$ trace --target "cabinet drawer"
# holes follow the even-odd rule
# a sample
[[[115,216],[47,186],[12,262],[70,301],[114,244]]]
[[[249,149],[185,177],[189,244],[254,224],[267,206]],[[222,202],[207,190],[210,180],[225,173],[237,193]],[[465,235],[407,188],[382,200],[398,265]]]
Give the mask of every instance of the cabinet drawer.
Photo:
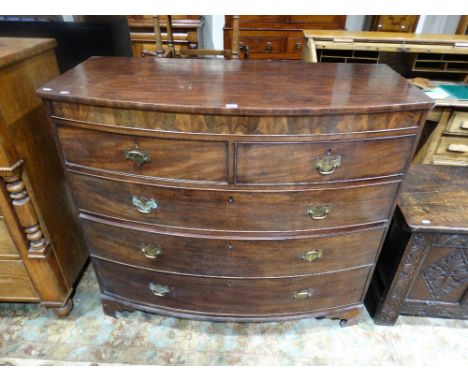
[[[434,154],[432,160],[434,164],[439,164],[468,165],[468,137],[457,137],[443,136]]]
[[[287,48],[287,35],[282,34],[278,34],[256,35],[251,32],[241,32],[240,37],[240,43],[247,46],[250,54],[278,54],[286,52]]]
[[[81,220],[92,255],[127,264],[156,270],[197,275],[235,277],[272,277],[302,275],[340,270],[372,264],[379,246],[384,229],[383,227],[346,234],[321,236],[309,238],[276,240],[247,240],[191,237],[171,233],[149,232],[111,224],[89,218]]]
[[[120,219],[171,227],[176,227],[223,231],[298,231],[350,226],[387,220],[399,183],[395,182],[382,183],[378,185],[315,190],[274,192],[262,191],[218,191],[159,187],[94,177],[71,172],[70,177],[80,209]],[[143,214],[138,209],[148,211]]]
[[[135,268],[97,259],[92,259],[100,276],[102,292],[129,300],[149,307],[166,309],[189,313],[222,316],[239,316],[286,315],[290,313],[304,313],[358,303],[362,294],[369,270],[367,267],[348,271],[312,276],[269,279],[238,279],[203,277],[183,276],[163,273]]]
[[[339,142],[335,141],[311,143],[237,143],[236,183],[241,184],[301,184],[371,178],[400,174],[404,171],[408,158],[408,154],[411,150],[414,143],[415,136],[411,135],[397,138],[373,139]]]
[[[447,132],[452,133],[460,134],[464,135],[468,135],[468,112],[462,112],[454,111],[447,127]]]
[[[0,260],[0,300],[34,301],[38,299],[37,295],[21,260]]]
[[[67,163],[120,173],[124,173],[148,177],[178,180],[186,180],[216,182],[226,181],[227,171],[227,147],[225,142],[194,141],[171,139],[163,139],[102,132],[84,129],[65,127],[59,127],[58,133],[65,159]]]

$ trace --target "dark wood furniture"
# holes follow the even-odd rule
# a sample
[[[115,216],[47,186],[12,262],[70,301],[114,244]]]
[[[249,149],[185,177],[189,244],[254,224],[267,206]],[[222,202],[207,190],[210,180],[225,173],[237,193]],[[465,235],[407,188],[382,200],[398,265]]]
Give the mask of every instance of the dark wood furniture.
[[[50,39],[0,38],[0,240],[0,301],[38,302],[53,309],[57,315],[66,315],[72,307],[71,296],[74,284],[87,258],[87,253],[71,200],[69,189],[65,182],[64,175],[48,126],[47,117],[41,101],[34,93],[37,87],[59,75],[54,53],[55,41]]]
[[[468,319],[468,169],[460,167],[424,165],[412,165],[398,203],[398,208],[393,219],[389,233],[382,250],[366,301],[367,306],[377,324],[386,325],[393,325],[400,314],[464,319]]]
[[[172,18],[172,24],[173,44],[176,50],[194,48],[199,48],[203,35],[204,20],[202,16],[174,15]],[[127,17],[133,54],[134,57],[142,57],[144,51],[155,51],[155,36],[153,24],[153,16],[149,15],[132,15]],[[164,49],[168,47],[167,16],[160,16],[162,37]]]
[[[267,321],[315,316],[341,319],[342,324],[357,322],[363,306],[363,300],[400,185],[431,101],[420,91],[384,65],[307,64],[302,62],[96,58],[92,58],[38,90],[49,112],[101,287],[105,313],[113,314],[120,309],[136,309],[188,318],[236,321]]]
[[[370,28],[369,30],[373,31],[384,32],[393,32],[414,33],[416,29],[419,19],[419,15],[373,15],[372,18]]]
[[[240,30],[240,44],[243,53],[240,58],[246,57],[256,59],[301,59],[304,43],[304,37],[302,31],[305,29],[345,29],[346,16],[323,15],[317,16],[296,15],[292,16],[268,15],[270,16],[248,15],[241,15],[239,20]],[[233,16],[225,16],[224,39],[224,48],[228,50],[232,49]]]

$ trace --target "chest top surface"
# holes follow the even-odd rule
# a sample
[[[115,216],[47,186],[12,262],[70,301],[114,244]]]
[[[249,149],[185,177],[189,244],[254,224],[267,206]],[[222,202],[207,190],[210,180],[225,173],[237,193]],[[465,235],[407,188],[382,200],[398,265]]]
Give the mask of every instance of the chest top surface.
[[[6,66],[25,59],[34,55],[53,48],[56,46],[55,40],[50,38],[27,38],[5,37],[0,37],[0,69]]]
[[[314,64],[299,62],[231,61],[218,59],[206,60],[108,57],[93,57],[38,89],[38,94],[45,99],[113,107],[193,113],[235,115],[311,115],[427,109],[434,103],[418,89],[385,65],[341,64],[328,63]]]
[[[438,231],[468,233],[468,168],[455,166],[419,165],[412,165],[409,171],[399,199],[399,205],[409,226],[416,231]]]

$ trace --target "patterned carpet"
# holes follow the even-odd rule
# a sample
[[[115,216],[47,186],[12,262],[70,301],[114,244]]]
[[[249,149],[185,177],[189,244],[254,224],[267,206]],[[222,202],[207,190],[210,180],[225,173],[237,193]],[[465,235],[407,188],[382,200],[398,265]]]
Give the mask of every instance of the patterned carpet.
[[[74,299],[75,307],[69,317],[60,319],[46,309],[34,304],[0,304],[0,365],[61,365],[68,364],[85,365],[100,364],[212,365],[468,365],[468,321],[402,317],[395,327],[376,327],[368,315],[359,325],[341,329],[336,321],[308,319],[288,322],[254,324],[232,323],[218,323],[184,320],[147,314],[140,312],[119,314],[119,318],[115,319],[104,315],[99,301],[99,290],[93,270],[89,267],[79,285]]]

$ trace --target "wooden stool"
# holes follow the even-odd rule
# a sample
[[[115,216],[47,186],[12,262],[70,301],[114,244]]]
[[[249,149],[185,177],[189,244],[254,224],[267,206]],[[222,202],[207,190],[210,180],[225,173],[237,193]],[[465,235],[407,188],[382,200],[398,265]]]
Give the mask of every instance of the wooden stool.
[[[408,173],[389,232],[384,244],[366,299],[366,305],[377,324],[386,325],[393,325],[400,314],[408,315],[468,319],[468,168],[461,167],[426,165],[413,165]]]

